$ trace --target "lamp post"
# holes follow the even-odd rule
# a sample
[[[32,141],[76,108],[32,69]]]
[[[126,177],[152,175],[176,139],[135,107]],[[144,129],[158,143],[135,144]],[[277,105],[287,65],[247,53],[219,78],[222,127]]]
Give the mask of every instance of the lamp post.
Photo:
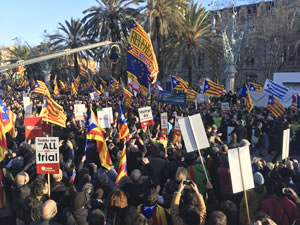
[[[237,13],[234,6],[233,7],[233,12],[231,17],[227,24],[224,24],[220,11],[217,11],[217,14],[220,20],[221,33],[223,46],[224,55],[224,59],[226,64],[225,71],[224,71],[226,75],[225,87],[226,91],[229,91],[234,92],[235,83],[235,79],[237,71],[236,66],[238,56],[240,51],[240,47],[243,39],[244,33],[244,29],[239,29],[239,28],[237,24]]]

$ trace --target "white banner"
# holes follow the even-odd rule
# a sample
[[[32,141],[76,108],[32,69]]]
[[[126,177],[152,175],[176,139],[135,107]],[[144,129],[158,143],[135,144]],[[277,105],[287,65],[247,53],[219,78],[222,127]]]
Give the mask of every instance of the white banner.
[[[28,118],[32,117],[32,105],[30,99],[30,97],[23,97],[24,107],[24,109],[25,113],[24,118]]]
[[[75,104],[74,107],[75,120],[85,120],[86,112],[85,104]]]
[[[110,128],[110,115],[108,111],[97,111],[97,116],[99,123],[102,129],[103,128]]]
[[[285,129],[287,130],[284,130],[283,134],[283,138],[282,153],[282,160],[288,158],[289,156],[289,152],[290,136],[290,129]]]

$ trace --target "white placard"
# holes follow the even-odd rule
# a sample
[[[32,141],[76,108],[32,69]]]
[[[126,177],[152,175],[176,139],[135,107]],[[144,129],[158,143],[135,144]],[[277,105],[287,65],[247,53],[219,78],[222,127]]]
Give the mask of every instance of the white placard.
[[[183,117],[176,116],[175,119],[174,130],[180,130],[178,131],[182,130],[180,128],[180,126],[178,122],[179,119]]]
[[[23,91],[22,94],[23,97],[26,97],[27,96],[25,91]]]
[[[109,99],[109,92],[104,92],[104,97],[105,99]]]
[[[290,136],[290,129],[285,129],[287,130],[284,130],[283,134],[283,138],[282,153],[282,160],[288,158],[289,156],[289,152]]]
[[[58,174],[59,170],[59,138],[57,137],[37,137],[35,138],[36,150],[36,160],[37,174],[48,174],[46,173],[54,174]]]
[[[99,123],[101,127],[102,128],[110,128],[110,116],[108,111],[97,111],[97,116]]]
[[[109,116],[110,123],[112,124],[114,122],[113,113],[112,107],[109,107],[105,108],[101,109],[101,110],[106,112]]]
[[[75,120],[85,120],[86,112],[85,108],[85,104],[75,104],[74,107]]]
[[[187,151],[187,152],[191,152],[200,149],[202,149],[210,147],[205,130],[200,114],[196,114],[194,115],[189,117],[179,118],[178,122],[179,122],[180,127]],[[199,147],[197,144],[195,140],[195,138],[197,139]],[[193,131],[191,125],[191,123],[193,127]]]
[[[23,97],[24,109],[25,113],[24,117],[27,118],[33,117],[32,116],[32,105],[30,99],[30,97]]]
[[[231,179],[232,185],[233,193],[236,193],[253,188],[254,188],[254,183],[252,169],[251,164],[251,160],[250,155],[249,146],[239,148],[231,149],[228,152],[228,158],[229,162]],[[244,185],[244,190],[243,188],[242,177],[241,172],[242,170]],[[238,155],[238,150],[240,153],[240,158]]]
[[[166,112],[165,113],[161,113],[161,129],[167,128],[168,130],[168,122],[167,118],[168,116]]]
[[[90,93],[91,100],[95,101],[99,101],[99,97],[97,93],[95,92],[91,92],[93,93]]]
[[[230,111],[230,107],[229,102],[222,102],[221,105],[221,110],[224,112],[229,112]]]
[[[140,121],[141,122],[141,126],[144,127],[151,125],[155,125],[154,124],[152,113],[152,110],[150,106],[141,108],[138,109]]]

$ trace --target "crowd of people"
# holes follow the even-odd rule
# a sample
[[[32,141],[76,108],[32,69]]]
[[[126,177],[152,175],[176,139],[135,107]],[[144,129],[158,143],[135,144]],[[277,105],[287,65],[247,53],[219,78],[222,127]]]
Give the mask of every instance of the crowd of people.
[[[222,97],[213,99],[209,102],[196,105],[193,101],[184,106],[160,104],[153,95],[151,102],[154,126],[142,128],[139,121],[138,109],[149,104],[142,95],[134,97],[132,105],[127,105],[122,101],[122,106],[129,129],[129,134],[126,139],[127,151],[127,174],[115,185],[119,163],[122,155],[123,141],[118,138],[118,106],[121,96],[118,91],[111,93],[108,99],[101,96],[99,101],[92,101],[87,94],[80,93],[77,97],[65,94],[54,99],[63,106],[67,119],[66,128],[53,126],[53,136],[60,139],[59,153],[60,169],[58,174],[51,175],[49,194],[47,176],[36,173],[34,140],[25,140],[24,115],[22,92],[10,90],[2,92],[2,100],[7,107],[17,115],[15,126],[17,132],[15,138],[6,133],[9,152],[0,164],[1,173],[0,194],[0,225],[58,225],[147,225],[248,225],[246,202],[243,193],[233,194],[227,153],[233,148],[248,145],[252,155],[259,153],[260,157],[269,154],[273,156],[272,162],[266,162],[263,158],[252,157],[252,165],[255,187],[247,192],[250,219],[252,224],[271,224],[286,225],[299,224],[300,164],[295,158],[290,157],[283,161],[278,158],[281,152],[283,130],[289,127],[291,131],[290,155],[299,154],[300,133],[299,112],[288,109],[282,117],[276,118],[265,108],[254,108],[250,114],[245,110],[243,102],[237,95],[229,93]],[[93,140],[88,141],[87,148],[85,153],[87,121],[76,121],[74,115],[74,103],[85,104],[87,109],[91,107],[95,110],[106,107],[113,107],[114,118],[111,128],[103,129],[113,166],[109,171],[101,166],[96,145]],[[210,147],[201,151],[201,156],[197,151],[187,153],[183,139],[174,133],[175,116],[183,117],[200,113],[207,133]],[[31,99],[33,106],[32,117],[38,117],[43,105],[43,96],[33,93]],[[162,135],[160,129],[160,115],[163,111],[168,113],[168,135]],[[223,114],[220,102],[230,102],[230,112]],[[228,132],[228,127],[235,128]]]

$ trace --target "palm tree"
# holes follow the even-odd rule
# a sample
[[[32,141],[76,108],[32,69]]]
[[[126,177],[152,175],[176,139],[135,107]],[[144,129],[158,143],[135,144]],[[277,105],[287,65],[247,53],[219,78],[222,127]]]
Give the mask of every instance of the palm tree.
[[[103,41],[110,40],[114,42],[119,42],[123,38],[127,38],[132,20],[137,16],[141,8],[131,8],[130,6],[136,5],[137,7],[141,2],[145,2],[142,0],[96,0],[99,6],[95,6],[90,8],[83,11],[84,14],[88,14],[81,20],[85,22],[85,30],[87,34],[91,40],[97,40]],[[112,64],[112,75],[115,76],[116,74],[116,64]],[[111,51],[115,51],[114,47]],[[102,52],[105,54],[106,52]]]
[[[58,33],[53,35],[49,35],[50,40],[51,44],[54,48],[54,50],[63,50],[69,48],[75,48],[87,45],[89,42],[86,35],[83,24],[79,19],[75,19],[71,18],[71,21],[65,21],[65,26],[61,23],[59,23],[59,28],[58,28],[61,33],[59,31]],[[78,76],[80,72],[80,69],[79,65],[78,60],[83,58],[87,58],[87,56],[91,56],[91,53],[87,52],[78,52],[73,54],[74,66],[74,71],[76,76]]]
[[[157,57],[159,68],[160,73],[159,80],[163,79],[164,75],[164,70],[162,54],[163,48],[165,47],[165,43],[166,39],[169,35],[170,31],[174,33],[178,33],[183,26],[184,16],[184,12],[187,7],[187,0],[147,0],[147,7],[146,14],[147,12],[150,28],[150,32],[152,40],[155,40],[156,45],[157,49]]]
[[[209,18],[208,19],[209,12],[206,12],[202,5],[198,6],[197,3],[192,2],[188,9],[185,13],[184,25],[181,32],[179,38],[173,36],[170,40],[166,48],[166,55],[171,59],[168,60],[170,68],[175,68],[178,64],[179,61],[182,61],[183,65],[187,65],[188,69],[188,80],[189,84],[192,84],[192,73],[193,65],[195,65],[197,60],[200,53],[205,53],[213,62],[216,57],[219,50],[217,45],[213,43],[213,39],[215,35],[211,30],[211,26]]]

